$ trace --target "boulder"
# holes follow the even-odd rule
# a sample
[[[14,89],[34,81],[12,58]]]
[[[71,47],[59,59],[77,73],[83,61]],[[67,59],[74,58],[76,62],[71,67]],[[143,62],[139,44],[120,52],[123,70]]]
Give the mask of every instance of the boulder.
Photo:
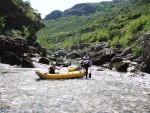
[[[142,55],[145,59],[148,55],[149,53],[150,55],[150,32],[149,32],[145,34],[143,40],[142,53]]]
[[[81,58],[81,55],[79,53],[75,52],[70,52],[72,53],[68,53],[66,56],[66,58],[74,59],[79,58]]]
[[[35,67],[33,63],[32,62],[31,58],[27,57],[24,57],[21,63],[21,66],[24,68],[34,68]]]
[[[142,63],[144,58],[141,56],[137,58],[132,61],[139,63],[137,64],[141,64]]]
[[[2,56],[1,59],[1,63],[13,65],[20,65],[21,63],[21,58],[16,55],[15,53],[11,52],[5,51]]]
[[[111,50],[113,49],[107,48],[106,48],[101,51],[99,51],[93,54],[92,59],[92,64],[98,66],[102,65],[107,62],[111,62],[111,60],[115,55],[115,53]]]
[[[122,62],[123,60],[121,56],[115,56],[111,59],[111,63]]]
[[[145,72],[150,73],[150,32],[149,32],[145,34],[143,39],[144,41],[142,49],[142,51],[143,63],[141,65],[141,71]]]
[[[150,54],[146,57],[145,61],[141,64],[141,71],[148,73],[150,73]]]
[[[67,62],[63,62],[63,67],[67,67],[71,65],[71,61],[65,61]]]
[[[116,64],[116,70],[120,72],[127,72],[127,67],[128,69],[129,65],[128,63],[120,62],[120,64],[119,62],[117,66]]]
[[[48,58],[44,57],[43,57],[39,59],[39,63],[48,64],[48,66],[50,62]]]
[[[123,51],[123,49],[121,48],[113,48],[114,53],[119,54],[121,54]]]
[[[128,60],[129,60],[133,61],[136,57],[134,54],[127,54],[125,58]]]
[[[27,56],[31,58],[36,57],[37,57],[37,54],[32,53],[28,53]]]
[[[107,43],[103,43],[101,44],[96,44],[96,46],[94,46],[94,51],[97,52],[103,50],[105,48],[110,48],[110,45]]]
[[[124,49],[122,53],[121,52],[121,56],[126,56],[128,54],[132,53],[132,49],[133,48],[129,47],[125,49]]]
[[[41,48],[41,55],[42,57],[46,57],[47,56],[47,52],[46,48]]]

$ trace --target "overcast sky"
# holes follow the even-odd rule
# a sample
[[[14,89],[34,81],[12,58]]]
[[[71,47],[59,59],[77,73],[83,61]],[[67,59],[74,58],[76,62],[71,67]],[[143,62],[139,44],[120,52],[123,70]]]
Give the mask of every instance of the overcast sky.
[[[81,3],[96,3],[94,2],[98,3],[102,1],[112,1],[110,0],[22,0],[25,1],[29,1],[31,4],[32,8],[36,9],[38,12],[39,13],[41,13],[41,17],[43,18],[48,14],[55,10],[59,10],[63,11],[69,8],[70,8],[76,4]]]

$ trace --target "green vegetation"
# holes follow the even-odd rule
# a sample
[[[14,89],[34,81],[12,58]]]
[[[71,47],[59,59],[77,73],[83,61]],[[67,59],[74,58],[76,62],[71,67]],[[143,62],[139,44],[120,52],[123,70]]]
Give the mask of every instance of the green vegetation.
[[[134,50],[134,52],[135,56],[139,57],[141,55],[142,51],[143,50],[139,47],[135,47]]]
[[[38,39],[42,46],[43,46],[50,49],[62,48],[61,47],[67,48],[74,44],[88,43],[92,45],[95,45],[95,43],[104,41],[108,41],[111,45],[112,46],[114,46],[119,43],[126,47],[126,46],[130,46],[136,42],[140,37],[134,38],[134,36],[140,32],[142,34],[148,31],[150,31],[150,20],[149,22],[150,14],[150,1],[148,0],[112,0],[114,1],[107,2],[103,2],[99,3],[89,4],[90,8],[92,8],[89,13],[88,12],[84,12],[84,8],[87,9],[88,5],[86,4],[79,4],[63,12],[61,17],[56,19],[50,20],[43,20],[43,22],[46,26],[46,27],[42,29],[37,33]],[[79,10],[80,12],[82,8],[82,14],[79,14]]]
[[[41,20],[40,14],[35,11],[31,6],[30,2],[28,1],[24,2],[21,0],[6,0],[5,2],[1,1],[0,2],[1,6],[0,11],[0,35],[10,36],[15,38],[18,37],[18,38],[21,37],[25,38],[34,37],[37,31],[45,26],[44,25],[44,24],[40,22]]]
[[[5,26],[5,18],[4,17],[0,17],[0,29],[3,29]]]
[[[34,20],[38,17],[36,17],[37,15],[34,10],[31,6],[31,3],[28,1],[23,2],[22,0],[13,0],[14,4],[18,6],[18,7],[22,7],[23,8],[25,12],[27,17],[32,18],[30,19]]]

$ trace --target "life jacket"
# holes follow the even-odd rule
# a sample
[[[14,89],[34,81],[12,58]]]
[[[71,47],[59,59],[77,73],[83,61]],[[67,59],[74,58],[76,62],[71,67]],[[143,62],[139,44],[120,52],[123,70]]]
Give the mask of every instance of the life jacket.
[[[90,67],[91,65],[91,64],[90,60],[85,60],[84,62],[85,66],[86,66]]]
[[[49,74],[55,74],[55,71],[53,66],[50,66],[49,70]]]
[[[84,67],[90,67],[91,65],[91,64],[90,60],[83,60],[85,61],[81,62],[81,66]]]

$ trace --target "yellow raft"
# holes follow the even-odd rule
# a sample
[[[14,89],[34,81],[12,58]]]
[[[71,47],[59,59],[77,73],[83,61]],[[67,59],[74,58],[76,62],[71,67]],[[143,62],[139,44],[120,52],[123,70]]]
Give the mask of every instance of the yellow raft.
[[[69,67],[68,70],[70,72],[77,71],[78,69],[74,67]]]
[[[41,78],[46,79],[66,79],[79,78],[85,76],[85,72],[82,70],[78,71],[70,72],[66,73],[68,72],[65,73],[53,74],[48,74],[37,71],[34,72]]]
[[[80,70],[79,69],[79,67],[68,67],[68,71],[71,72]]]

